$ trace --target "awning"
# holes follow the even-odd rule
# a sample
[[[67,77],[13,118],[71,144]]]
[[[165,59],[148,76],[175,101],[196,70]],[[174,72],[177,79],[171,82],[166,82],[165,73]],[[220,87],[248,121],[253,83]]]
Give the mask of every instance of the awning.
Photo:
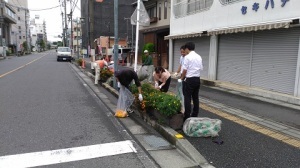
[[[289,28],[292,21],[293,20],[287,20],[289,21],[284,21],[268,23],[260,23],[252,25],[244,25],[239,27],[227,28],[211,30],[207,31],[207,34],[210,35],[215,35],[224,34],[233,33],[246,32],[262,30],[268,30],[282,28]]]
[[[186,38],[197,37],[213,35],[226,34],[233,33],[246,32],[262,30],[268,30],[282,28],[289,28],[291,23],[293,22],[293,19],[288,19],[290,20],[286,20],[275,22],[271,22],[259,23],[250,25],[246,25],[234,27],[230,27],[217,29],[209,30],[195,33],[181,34],[165,36],[164,38],[165,40],[172,39],[181,39]]]
[[[165,40],[174,39],[178,39],[189,38],[194,37],[207,36],[202,33],[204,32],[199,32],[197,33],[193,33],[185,34],[173,35],[165,36],[164,38]]]

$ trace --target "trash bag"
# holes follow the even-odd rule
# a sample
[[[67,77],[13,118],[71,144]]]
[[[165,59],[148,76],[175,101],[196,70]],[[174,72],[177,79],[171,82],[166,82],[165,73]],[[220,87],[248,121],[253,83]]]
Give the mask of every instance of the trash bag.
[[[126,113],[126,109],[130,107],[132,104],[134,100],[134,96],[132,94],[125,86],[121,85],[120,87],[119,96],[117,104],[117,107],[115,115],[117,117],[123,118],[128,116],[127,111]]]
[[[184,104],[184,98],[182,86],[182,82],[177,82],[177,84],[176,88],[177,94],[176,95],[179,100],[180,100],[181,104],[181,113],[184,113],[185,109]]]
[[[137,73],[139,81],[142,81],[148,78],[149,74],[148,71],[148,67],[146,66],[140,66],[138,69],[137,67],[138,71]]]
[[[214,137],[218,136],[218,133],[221,129],[221,120],[217,119],[203,118],[196,117],[192,117],[185,120],[183,127],[183,131],[187,136],[194,137]]]

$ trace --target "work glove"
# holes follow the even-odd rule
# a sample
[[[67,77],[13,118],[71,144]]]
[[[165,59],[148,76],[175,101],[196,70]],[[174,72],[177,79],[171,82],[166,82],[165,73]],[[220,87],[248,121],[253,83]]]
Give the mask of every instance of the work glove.
[[[156,81],[155,83],[155,88],[159,87],[158,86],[158,83]]]
[[[174,77],[177,77],[178,73],[176,71],[174,74]]]
[[[117,85],[118,88],[122,87],[121,86],[120,82],[118,82]]]
[[[178,83],[181,83],[183,81],[180,79],[178,79]]]
[[[139,97],[138,97],[140,101],[143,101],[143,97],[142,94],[139,94]]]

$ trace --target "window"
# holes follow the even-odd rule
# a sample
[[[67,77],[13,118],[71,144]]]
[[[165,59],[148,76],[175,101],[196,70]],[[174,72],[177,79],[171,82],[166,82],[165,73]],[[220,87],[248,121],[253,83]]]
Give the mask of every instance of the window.
[[[23,36],[23,39],[25,39],[25,36]]]
[[[22,39],[22,36],[19,36],[19,39]]]
[[[158,19],[161,20],[161,6],[162,6],[160,2],[159,4],[159,8],[158,15]]]
[[[18,17],[18,20],[20,20],[20,17]]]
[[[244,0],[220,0],[221,4],[225,5],[229,4],[240,1],[246,1]]]
[[[193,14],[201,12],[208,9],[212,6],[214,0],[189,0],[185,1],[181,0],[177,0],[176,3],[174,3],[173,13],[176,19],[177,18],[182,17],[184,16]]]
[[[150,18],[156,17],[156,6],[154,6],[149,8],[148,7],[147,12]]]
[[[167,19],[167,14],[168,2],[165,0],[164,5],[164,19]]]
[[[21,29],[21,26],[17,27],[20,29]]]
[[[18,8],[18,13],[20,10],[20,8]]]

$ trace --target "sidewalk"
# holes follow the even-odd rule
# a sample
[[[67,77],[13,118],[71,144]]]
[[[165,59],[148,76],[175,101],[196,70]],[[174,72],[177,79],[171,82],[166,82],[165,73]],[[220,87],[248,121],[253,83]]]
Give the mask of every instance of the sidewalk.
[[[246,87],[202,79],[201,81],[203,85],[200,90],[200,104],[201,110],[198,116],[222,119],[221,120],[225,123],[221,125],[223,130],[221,134],[225,137],[225,141],[236,141],[235,136],[245,140],[234,142],[242,148],[249,144],[252,148],[256,148],[257,145],[249,143],[245,134],[254,134],[251,136],[259,136],[263,141],[264,146],[268,146],[269,142],[271,146],[277,143],[278,148],[285,149],[289,151],[293,151],[291,155],[295,157],[295,149],[292,147],[300,148],[300,127],[299,123],[300,119],[300,115],[299,106],[278,100],[271,99],[271,98],[282,95],[275,93],[266,93],[262,92],[259,94],[266,94],[262,97],[249,92],[250,88]],[[208,165],[208,163],[201,154],[203,153],[208,156],[212,153],[206,151],[211,150],[211,142],[207,142],[207,139],[195,139],[186,137],[187,145],[180,144],[179,140],[175,138],[176,131],[160,126],[157,124],[147,120],[145,121],[152,126],[169,141],[188,156],[193,156],[193,152],[198,153],[204,160]],[[173,78],[170,87],[169,91],[175,92],[177,80]],[[230,137],[230,130],[239,131],[241,134]],[[234,144],[227,143],[226,145],[228,149],[235,149],[236,148]],[[252,149],[259,152],[263,152],[264,148]],[[286,100],[290,96],[283,95],[281,99]],[[104,85],[102,85],[113,92],[114,89]],[[220,161],[221,165],[226,163],[226,161]],[[85,71],[92,71],[87,67]],[[131,67],[121,67],[124,68],[133,68]],[[206,144],[205,146],[201,146],[201,144]],[[289,125],[284,124],[286,121]],[[284,146],[288,143],[288,147]],[[223,148],[224,152],[228,152]]]

